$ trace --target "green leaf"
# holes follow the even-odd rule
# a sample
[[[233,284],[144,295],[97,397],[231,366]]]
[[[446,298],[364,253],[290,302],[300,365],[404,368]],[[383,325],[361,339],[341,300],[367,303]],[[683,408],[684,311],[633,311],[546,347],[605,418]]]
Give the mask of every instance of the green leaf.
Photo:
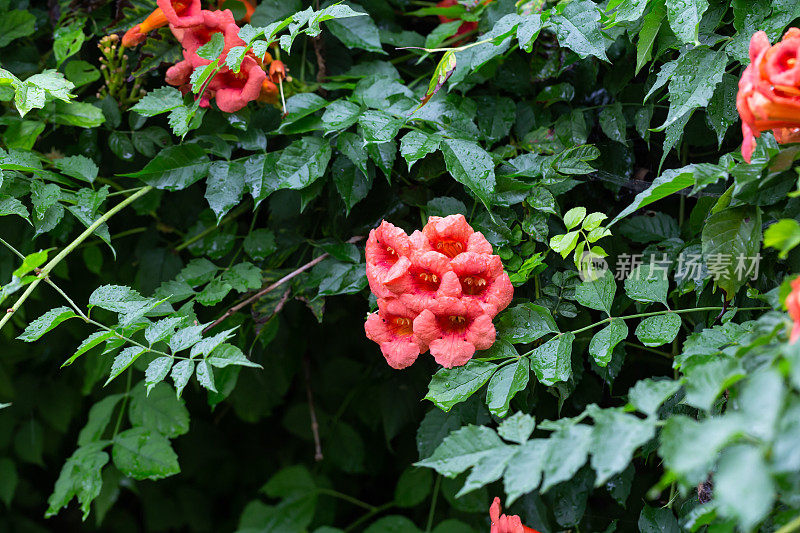
[[[344,130],[348,128],[357,122],[362,110],[361,106],[344,99],[339,99],[329,104],[322,115],[321,120],[325,127],[325,133]]]
[[[262,284],[262,270],[249,262],[241,262],[233,266],[223,273],[222,279],[238,292],[246,292],[250,290],[255,290],[261,288]]]
[[[727,55],[724,50],[716,51],[703,47],[697,47],[680,56],[670,80],[669,87],[670,108],[665,122],[654,131],[661,131],[696,108],[707,106],[713,95],[716,87],[721,81],[727,65]],[[690,3],[697,0],[677,0]]]
[[[84,23],[83,21],[79,21],[66,26],[59,27],[54,33],[53,50],[57,65],[60,66],[65,59],[79,52],[86,38],[82,30]]]
[[[631,22],[636,21],[642,17],[648,4],[647,0],[617,0],[609,3],[607,7],[607,13],[613,11],[614,22]]]
[[[281,154],[275,166],[279,180],[274,190],[285,188],[292,189],[303,189],[324,175],[326,169],[332,153],[329,141],[315,137],[305,137],[290,144]]]
[[[286,114],[282,122],[279,132],[282,133],[290,128],[285,127],[295,123],[301,119],[310,115],[324,108],[328,105],[328,101],[318,95],[311,93],[301,93],[292,96],[286,100]]]
[[[91,502],[100,494],[102,486],[101,470],[108,463],[109,455],[101,450],[107,445],[103,443],[93,443],[77,449],[65,463],[55,484],[53,492],[48,499],[48,508],[45,514],[46,519],[58,513],[60,509],[67,506],[74,496],[76,497],[81,505],[81,509],[84,520],[89,516]]]
[[[78,437],[78,445],[83,446],[101,440],[107,428],[115,409],[119,402],[124,396],[123,394],[115,394],[106,397],[94,404],[90,409],[87,423],[82,429]]]
[[[379,31],[373,20],[368,16],[350,16],[346,21],[330,20],[327,22],[327,26],[331,33],[344,43],[348,49],[357,48],[381,54],[387,54],[383,50],[381,46]],[[364,13],[362,8],[356,4],[351,4],[355,13]]]
[[[655,416],[659,408],[666,400],[672,396],[679,390],[681,386],[680,382],[666,379],[662,380],[657,380],[648,378],[637,382],[628,392],[630,403],[639,411],[649,416]]]
[[[770,473],[769,467],[763,456],[761,449],[748,444],[739,444],[729,448],[722,453],[714,479],[714,497],[721,515],[736,519],[741,529],[745,531],[753,530],[769,513],[776,497],[776,488]]]
[[[436,134],[430,134],[422,132],[416,130],[412,130],[402,137],[400,144],[400,153],[406,161],[409,171],[414,163],[423,158],[427,155],[434,152],[439,148],[442,141],[442,137]]]
[[[576,287],[575,296],[576,300],[583,305],[590,308],[603,311],[610,317],[611,309],[616,289],[616,284],[613,273],[609,270],[605,270],[603,274],[596,279],[591,281],[584,281]]]
[[[205,151],[197,144],[183,144],[164,148],[138,172],[121,175],[138,178],[144,182],[157,188],[173,191],[184,189],[196,182],[207,174],[209,167],[209,161]]]
[[[172,387],[164,383],[158,383],[151,388],[136,387],[132,393],[128,414],[132,425],[136,427],[143,427],[154,431],[166,437],[173,438],[189,432],[189,413],[182,400],[175,395]]]
[[[100,108],[88,103],[80,102],[69,102],[57,101],[55,104],[55,110],[54,121],[58,124],[87,128],[95,128],[101,125],[105,122],[105,116]]]
[[[13,277],[22,278],[42,265],[47,261],[49,250],[40,250],[40,251],[32,253],[24,257],[22,264],[17,269],[13,271],[12,275]]]
[[[109,383],[132,364],[146,350],[143,348],[135,346],[126,348],[115,357],[111,368],[109,377],[105,384],[106,385]]]
[[[645,504],[641,512],[637,525],[641,533],[679,533],[681,530],[677,521],[670,508],[664,507],[651,507]]]
[[[623,220],[619,227],[619,232],[627,238],[639,243],[660,242],[671,238],[675,238],[679,236],[680,232],[677,222],[673,217],[663,213],[655,213],[652,215],[642,215]]]
[[[222,32],[212,33],[210,40],[198,49],[196,53],[198,56],[209,61],[215,61],[222,54],[225,44]]]
[[[764,233],[764,246],[774,248],[780,251],[779,257],[784,260],[790,251],[800,243],[800,223],[793,219],[782,219],[767,228]]]
[[[649,3],[651,7],[649,11],[642,20],[642,26],[638,34],[636,67],[635,71],[636,75],[641,69],[651,58],[653,46],[664,19],[666,18],[666,9],[665,0],[655,0]]]
[[[699,25],[703,14],[708,9],[709,5],[708,0],[666,0],[667,17],[671,28],[675,34],[682,42],[699,44],[698,39]]]
[[[709,471],[715,462],[721,448],[742,431],[740,419],[732,417],[713,417],[700,422],[683,415],[675,415],[668,418],[662,431],[659,455],[663,458],[665,466],[687,484],[694,485],[706,480]]]
[[[702,253],[706,265],[717,286],[724,291],[726,300],[731,301],[738,290],[751,276],[760,249],[761,237],[761,213],[758,207],[739,206],[722,210],[711,215],[702,230]]]
[[[244,189],[244,179],[245,169],[243,164],[235,161],[214,161],[208,168],[208,177],[206,181],[206,190],[205,197],[216,216],[218,225],[226,213],[241,202]]]
[[[173,358],[165,356],[161,356],[151,361],[146,370],[145,375],[145,384],[148,395],[157,384],[164,380],[172,367],[173,362]]]
[[[383,111],[370,109],[363,112],[359,117],[358,122],[362,129],[363,141],[369,143],[384,143],[393,140],[405,122],[405,119],[393,116]]]
[[[175,334],[170,337],[168,344],[173,354],[175,354],[191,347],[202,339],[202,334],[205,324],[197,324],[197,325],[185,327],[178,330]]]
[[[601,409],[592,403],[587,410],[595,422],[592,431],[591,466],[596,471],[595,488],[603,485],[613,476],[623,471],[632,460],[634,451],[654,437],[655,433],[655,422],[649,419],[643,420],[617,409]]]
[[[495,481],[499,479],[502,475],[517,449],[516,447],[510,446],[505,446],[496,450],[492,453],[481,458],[475,465],[473,469],[468,476],[463,486],[456,495],[457,499],[468,493]]]
[[[667,278],[666,267],[663,268],[658,265],[643,264],[638,266],[631,271],[626,278],[624,284],[625,290],[628,296],[632,299],[641,302],[659,302],[666,305],[666,301],[669,282]]]
[[[482,426],[468,425],[448,435],[436,450],[432,456],[414,464],[434,469],[441,474],[450,477],[454,477],[475,465],[483,458],[493,454],[499,450],[507,447],[492,429]]]
[[[144,334],[145,338],[151,346],[157,342],[161,341],[172,335],[174,332],[176,327],[182,320],[178,317],[167,317],[152,324],[146,328]]]
[[[592,442],[592,428],[586,425],[578,424],[565,427],[554,432],[549,439],[547,459],[544,468],[544,480],[540,489],[542,493],[558,483],[568,480],[586,463]]]
[[[524,444],[529,438],[535,427],[535,418],[522,412],[518,412],[511,416],[501,422],[497,430],[499,435],[505,440],[520,444]]]
[[[710,410],[718,396],[725,390],[741,379],[745,377],[745,373],[738,362],[732,359],[724,358],[717,358],[697,364],[683,365],[686,376],[685,384],[686,394],[685,403],[703,410]]]
[[[523,17],[517,29],[517,38],[520,48],[529,53],[532,51],[534,43],[543,25],[542,22],[541,15],[537,13],[533,13]]]
[[[217,368],[224,368],[231,365],[244,366],[256,368],[262,368],[262,366],[247,359],[242,350],[229,344],[220,344],[211,352],[207,360],[210,365]]]
[[[605,38],[601,31],[601,14],[597,5],[590,0],[575,0],[567,4],[562,14],[551,16],[550,21],[561,46],[571,49],[582,58],[594,56],[604,61],[608,61],[605,51]]]
[[[573,332],[567,332],[551,339],[533,350],[530,356],[531,362],[531,367],[536,374],[538,380],[545,385],[550,386],[558,382],[563,382],[569,380],[572,374],[571,359],[572,344],[575,338]]]
[[[494,163],[490,155],[475,142],[461,139],[444,139],[441,145],[441,149],[444,156],[446,167],[456,181],[468,187],[488,209],[491,203],[491,197],[494,193],[495,183]]]
[[[28,220],[30,216],[28,210],[22,202],[16,198],[0,195],[0,216],[5,216],[14,214]]]
[[[71,60],[66,66],[64,70],[65,75],[68,80],[73,83],[75,87],[80,87],[91,83],[99,79],[101,75],[100,71],[92,64],[81,60]]]
[[[33,34],[35,30],[36,16],[29,11],[20,9],[6,10],[8,6],[4,10],[3,16],[0,20],[0,48],[5,47],[13,41],[20,38]]]
[[[10,458],[2,458],[0,461],[0,498],[7,507],[10,507],[19,479],[15,463]]]
[[[250,233],[246,237],[243,244],[245,252],[254,260],[262,260],[273,253],[277,250],[274,233],[268,229],[255,229]]]
[[[405,469],[399,478],[395,488],[394,503],[400,507],[407,508],[413,507],[423,502],[430,494],[433,483],[433,477],[430,471],[422,468],[412,466]]]
[[[739,118],[736,106],[736,98],[738,90],[738,78],[731,74],[725,73],[716,88],[707,107],[706,113],[707,121],[715,132],[717,134],[718,146],[721,146],[727,131]]]
[[[563,218],[564,223],[567,229],[570,230],[581,224],[581,223],[585,217],[587,212],[585,207],[575,207],[566,212]]]
[[[207,389],[213,392],[217,392],[215,385],[214,375],[212,367],[206,359],[198,362],[196,369],[196,376],[200,384]]]
[[[457,65],[457,57],[454,50],[447,50],[443,55],[436,67],[425,94],[422,98],[415,111],[427,104],[430,100],[444,85],[451,76],[455,73]]]
[[[424,398],[431,401],[439,408],[447,412],[455,405],[466,400],[487,382],[497,368],[496,364],[473,360],[469,360],[466,365],[449,369],[443,368],[433,375],[430,382],[428,393]]]
[[[174,87],[167,86],[155,89],[149,92],[130,109],[141,115],[149,117],[170,111],[176,108],[183,106],[183,97],[180,91]]]
[[[62,364],[62,368],[71,364],[79,357],[93,348],[114,337],[117,335],[115,331],[109,331],[102,330],[92,333],[90,336],[83,340],[76,350],[75,353]]]
[[[588,349],[596,364],[601,367],[605,367],[611,362],[615,346],[626,339],[628,335],[628,328],[626,324],[623,320],[614,317],[607,326],[599,331],[593,336]]]
[[[177,456],[173,450],[168,439],[157,432],[143,427],[135,427],[117,434],[114,440],[112,454],[114,465],[125,475],[137,480],[149,479],[154,480],[161,479],[179,473],[180,469]]]
[[[608,225],[609,227],[626,216],[636,211],[641,208],[695,184],[694,171],[694,165],[689,165],[678,169],[671,169],[666,171],[653,181],[648,189],[636,195],[632,204],[627,207],[614,218]]]
[[[377,520],[364,530],[364,533],[420,533],[421,531],[409,518],[399,515],[388,515]],[[320,533],[326,533],[324,531]],[[333,533],[339,533],[335,531]]]
[[[365,150],[364,154],[363,164],[368,169],[366,173],[348,157],[337,157],[332,166],[333,179],[337,190],[345,205],[345,215],[349,214],[350,211],[354,205],[364,199],[370,191],[374,177],[374,167],[371,166],[367,167],[367,155]]]
[[[140,306],[143,302],[150,302],[151,300],[143,297],[136,291],[127,286],[113,285],[104,285],[99,287],[90,295],[89,302],[89,308],[98,307],[117,313],[125,313]]]
[[[63,173],[71,177],[92,183],[97,177],[99,170],[98,166],[90,159],[84,156],[76,155],[57,159],[52,163]]]
[[[506,469],[504,477],[504,488],[507,494],[505,504],[509,505],[521,496],[535,490],[539,485],[550,451],[550,439],[532,439],[520,446],[510,461],[510,467]]]
[[[492,413],[499,417],[503,417],[507,414],[509,407],[511,401],[518,391],[524,390],[528,383],[530,371],[528,358],[521,358],[508,365],[504,366],[494,373],[488,385],[486,400],[487,406]]]
[[[28,342],[32,342],[37,340],[50,331],[65,321],[79,316],[73,310],[68,307],[61,307],[52,309],[29,324],[23,333],[16,338]]]
[[[195,370],[194,361],[190,360],[181,360],[174,364],[171,372],[171,376],[174,382],[177,396],[179,397]]]
[[[634,333],[645,346],[656,347],[672,342],[680,331],[681,319],[679,315],[672,313],[658,315],[645,318],[638,325]]]
[[[502,313],[496,320],[497,335],[512,343],[531,343],[549,333],[557,333],[558,329],[550,311],[544,307],[529,303],[524,303],[511,308]]]
[[[59,186],[53,183],[46,184],[38,180],[34,180],[31,185],[31,200],[37,217],[42,218],[48,209],[59,201],[60,197],[60,190]]]
[[[625,143],[627,138],[626,132],[627,128],[627,123],[623,114],[622,105],[618,102],[615,103],[602,109],[599,115],[599,121],[602,131],[611,139],[620,143]]]

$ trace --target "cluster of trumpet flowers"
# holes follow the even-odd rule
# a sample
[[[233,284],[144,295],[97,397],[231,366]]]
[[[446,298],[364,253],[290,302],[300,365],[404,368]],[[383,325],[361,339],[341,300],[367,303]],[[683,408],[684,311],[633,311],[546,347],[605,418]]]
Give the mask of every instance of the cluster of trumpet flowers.
[[[422,352],[429,350],[436,362],[448,368],[466,364],[477,350],[487,349],[494,343],[496,334],[492,319],[512,301],[513,287],[499,257],[493,254],[492,246],[480,232],[474,231],[462,214],[445,217],[432,216],[423,229],[410,235],[386,221],[371,231],[366,246],[366,272],[370,287],[378,299],[378,311],[368,317],[365,326],[367,337],[379,344],[384,357],[391,367],[401,369],[410,366]]]
[[[122,47],[134,47],[145,41],[149,32],[168,25],[172,33],[182,46],[183,59],[169,68],[164,79],[168,84],[178,87],[185,94],[191,91],[191,75],[194,70],[209,65],[212,61],[199,56],[197,51],[211,40],[215,34],[222,34],[224,46],[219,58],[220,69],[198,96],[200,106],[209,107],[212,97],[222,112],[236,112],[255,100],[272,103],[277,101],[279,90],[278,86],[286,77],[286,67],[281,61],[273,61],[269,53],[259,58],[249,50],[242,61],[239,70],[235,71],[225,66],[225,59],[232,48],[247,45],[239,36],[240,27],[229,9],[206,10],[201,7],[200,0],[158,0],[158,7],[141,23],[128,30],[122,39]],[[248,21],[255,8],[250,2],[244,1],[246,14],[243,20]]]
[[[800,142],[800,29],[791,27],[777,44],[771,45],[767,34],[763,31],[756,32],[751,39],[749,51],[751,62],[744,72],[739,82],[739,90],[737,96],[737,108],[742,120],[743,143],[742,152],[745,161],[750,162],[755,146],[755,139],[764,131],[772,131],[778,143]]]

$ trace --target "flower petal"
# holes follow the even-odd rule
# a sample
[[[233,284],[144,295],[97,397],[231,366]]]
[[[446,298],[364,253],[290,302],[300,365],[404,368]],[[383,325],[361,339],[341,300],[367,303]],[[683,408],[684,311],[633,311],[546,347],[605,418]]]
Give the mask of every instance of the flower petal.
[[[470,360],[476,351],[476,347],[471,343],[455,335],[451,334],[443,337],[445,338],[436,339],[429,343],[430,353],[439,364],[446,368],[452,368],[458,366],[462,366]]]

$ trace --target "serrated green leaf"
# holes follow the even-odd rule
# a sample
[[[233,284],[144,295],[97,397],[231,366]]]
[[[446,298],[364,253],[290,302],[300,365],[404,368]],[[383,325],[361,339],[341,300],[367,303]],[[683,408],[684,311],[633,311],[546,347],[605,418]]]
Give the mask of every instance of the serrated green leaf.
[[[440,409],[448,411],[455,405],[466,400],[486,383],[497,369],[497,365],[481,361],[469,360],[466,365],[449,369],[445,368],[440,369],[431,379],[428,392],[425,398],[431,401]]]
[[[28,342],[32,342],[37,340],[50,331],[65,321],[74,318],[78,318],[78,316],[70,307],[59,307],[51,310],[41,316],[29,324],[23,333],[16,338]]]
[[[468,425],[448,435],[432,456],[417,463],[415,465],[431,468],[448,477],[454,477],[464,471],[478,463],[481,459],[494,453],[498,450],[508,446],[501,441],[493,429],[483,426]]]
[[[136,427],[120,433],[115,437],[112,452],[114,464],[123,474],[138,480],[148,479],[155,480],[164,478],[180,472],[177,456],[173,450],[168,439],[157,432],[143,427]]]
[[[524,390],[528,383],[530,371],[528,358],[520,358],[512,363],[501,368],[493,374],[487,389],[486,403],[490,411],[498,417],[503,417],[507,414],[509,407],[511,401],[518,391]]]

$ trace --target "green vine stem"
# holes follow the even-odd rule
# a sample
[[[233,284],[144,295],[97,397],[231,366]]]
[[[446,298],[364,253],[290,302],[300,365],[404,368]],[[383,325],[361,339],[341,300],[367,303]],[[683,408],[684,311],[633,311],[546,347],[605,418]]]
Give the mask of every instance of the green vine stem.
[[[800,530],[800,516],[797,516],[791,521],[775,532],[777,533],[794,533]]]
[[[639,318],[643,318],[673,313],[676,314],[683,314],[696,312],[715,311],[727,309],[719,306],[714,306],[710,307],[706,307],[672,310],[668,309],[659,311],[612,317],[610,316],[604,319],[579,329],[571,331],[571,333],[576,334],[589,330],[606,323],[610,322],[615,319],[624,320]],[[771,307],[760,307],[737,308],[736,311],[744,311],[767,310]],[[553,338],[557,338],[569,332],[557,333]]]
[[[659,311],[627,315],[616,317],[611,316],[578,329],[566,332],[560,332],[547,341],[558,338],[567,333],[577,334],[610,322],[615,319],[620,320],[624,320],[662,315],[671,313],[680,314],[709,311],[719,311],[725,308],[716,305],[711,307],[704,307],[675,310],[668,309]],[[772,309],[769,307],[748,307],[744,308],[737,308],[736,311],[751,311]],[[530,355],[537,349],[535,348],[519,357],[525,357]],[[512,357],[511,361],[515,360]]]
[[[40,271],[36,280],[31,283],[11,308],[7,309],[5,314],[0,321],[0,331],[32,293],[41,281],[47,279],[50,272],[85,240],[94,233],[95,230],[123,209],[152,190],[153,186],[145,186],[115,206],[99,218],[44,266]]]

